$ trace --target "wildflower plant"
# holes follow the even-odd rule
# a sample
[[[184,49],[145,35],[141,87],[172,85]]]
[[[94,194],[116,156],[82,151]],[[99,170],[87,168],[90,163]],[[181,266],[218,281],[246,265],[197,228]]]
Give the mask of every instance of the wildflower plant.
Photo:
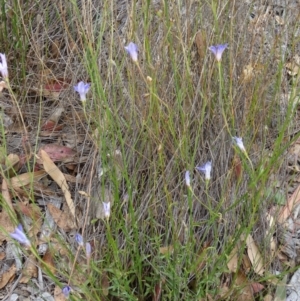
[[[52,233],[58,237],[63,233],[64,240],[48,240],[49,247],[58,241],[67,246],[73,265],[57,265],[57,274],[67,285],[61,290],[67,299],[72,293],[71,286],[76,285],[78,293],[72,298],[83,300],[102,300],[118,297],[129,300],[140,299],[178,300],[179,296],[186,300],[218,299],[222,286],[233,301],[244,294],[243,288],[236,290],[235,273],[229,273],[228,262],[235,247],[245,247],[245,236],[241,241],[241,234],[259,233],[263,217],[258,210],[272,207],[262,195],[270,174],[276,173],[276,159],[281,158],[283,139],[293,132],[292,118],[285,116],[285,126],[273,128],[273,115],[277,115],[277,100],[281,101],[282,85],[289,92],[288,84],[281,82],[285,61],[275,47],[282,45],[281,36],[277,34],[273,49],[255,51],[255,44],[264,47],[263,43],[253,43],[251,24],[246,21],[243,1],[202,1],[200,5],[169,5],[153,9],[149,5],[150,1],[133,2],[124,10],[118,5],[123,1],[115,1],[113,7],[117,13],[111,13],[111,5],[101,5],[101,0],[87,7],[84,15],[77,1],[64,2],[63,14],[49,11],[49,17],[45,15],[42,32],[38,21],[26,17],[18,0],[11,2],[9,21],[0,35],[8,37],[1,42],[11,54],[16,49],[15,66],[7,66],[6,54],[0,54],[0,72],[6,83],[14,79],[14,88],[4,94],[7,105],[12,97],[16,107],[20,105],[19,114],[25,116],[24,133],[27,128],[31,137],[37,137],[36,142],[56,140],[56,135],[43,139],[35,129],[36,120],[42,121],[55,103],[41,93],[40,103],[27,98],[26,91],[32,91],[28,85],[40,74],[32,74],[34,70],[51,72],[45,74],[57,78],[63,76],[75,85],[62,101],[68,108],[62,134],[57,133],[59,141],[72,145],[79,155],[69,167],[59,163],[57,167],[77,178],[75,183],[70,184],[70,192],[76,206],[77,231],[83,231],[75,236],[77,254],[73,257],[74,241],[67,239],[69,232],[58,225]],[[248,167],[250,147],[241,137],[232,137],[237,130],[255,139],[257,160],[255,168],[239,181],[235,181],[233,159],[238,158],[241,168]],[[268,272],[262,278],[254,271],[245,275],[247,283],[266,281],[272,270],[268,260],[263,263]],[[239,80],[248,61],[255,63],[254,76],[248,86]],[[20,226],[10,236],[23,245],[34,247]],[[101,201],[111,199],[100,193],[108,187],[111,191],[116,209],[112,223],[108,222],[112,212],[111,203]],[[95,262],[87,266],[81,259],[85,255],[88,263],[92,251],[89,236],[91,232],[95,243]],[[78,106],[71,106],[77,98],[81,100],[87,122],[78,122]],[[25,200],[34,201],[36,189],[34,178],[26,190]],[[206,163],[195,168],[206,181],[184,169],[188,161],[190,166],[195,162]],[[49,57],[49,42],[41,46],[40,41],[51,41],[63,48]],[[10,134],[3,131],[1,141],[8,146],[7,154],[13,152]],[[86,114],[90,92],[93,92],[93,114]],[[111,154],[120,147],[125,156],[118,162]],[[77,189],[89,189],[88,196],[77,198]],[[10,92],[19,90],[20,83],[24,83],[24,91],[14,98]],[[171,257],[160,251],[166,246],[175,249]],[[97,209],[107,221],[93,219]],[[269,250],[267,241],[258,246],[261,252]],[[246,253],[246,248],[237,253],[239,264]],[[269,138],[262,129],[271,122]],[[242,11],[243,28],[235,21]],[[272,145],[272,154],[267,156],[263,150]],[[256,173],[263,161],[263,174],[258,177]],[[199,160],[213,155],[213,163]],[[206,45],[209,40],[221,39],[215,45]],[[32,173],[31,159],[24,170]],[[106,272],[108,295],[103,292]],[[36,116],[27,109],[37,105]],[[284,46],[290,33],[284,29]],[[124,44],[128,37],[134,37],[139,44],[129,41]],[[32,39],[32,45],[39,45],[40,51],[28,46]],[[206,28],[201,38],[197,34],[200,28]],[[15,204],[22,193],[13,194]],[[79,81],[78,74],[92,82]],[[199,257],[204,263],[199,275]],[[266,100],[270,89],[273,103]],[[19,27],[9,28],[14,19]],[[31,62],[45,62],[41,68]],[[44,214],[48,207],[39,205]],[[279,62],[281,68],[270,70]],[[99,17],[98,3],[101,7],[101,21]],[[290,45],[295,45],[296,41],[290,40]],[[266,62],[263,57],[266,52],[268,57]],[[62,43],[59,35],[64,32]],[[3,5],[3,17],[7,13]],[[293,49],[287,49],[287,53],[293,53]],[[93,178],[101,170],[101,176]],[[98,193],[92,194],[95,186]],[[16,110],[6,110],[15,114]],[[276,291],[271,286],[269,292]]]
[[[135,43],[131,42],[126,46],[124,48],[125,50],[129,55],[134,63],[135,63],[137,67],[142,78],[146,84],[150,84],[151,87],[152,78],[148,76],[146,78],[138,62],[138,47]]]
[[[16,228],[14,232],[10,234],[11,237],[16,240],[20,243],[28,247],[32,246],[30,241],[27,237],[25,233],[21,224],[19,224]]]
[[[232,99],[231,98],[229,102],[228,100],[228,93],[226,93],[224,85],[224,77],[221,64],[224,51],[228,48],[228,43],[223,44],[215,45],[209,47],[208,49],[213,53],[218,64],[219,82],[219,102],[218,107],[220,107],[222,111],[223,119],[224,122],[229,133],[231,133],[231,132],[234,127],[234,111]],[[229,124],[228,122],[229,119]]]

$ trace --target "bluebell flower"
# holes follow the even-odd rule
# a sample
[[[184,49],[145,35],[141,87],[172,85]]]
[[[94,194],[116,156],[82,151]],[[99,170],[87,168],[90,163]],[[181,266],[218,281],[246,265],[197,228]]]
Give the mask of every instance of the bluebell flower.
[[[31,243],[27,237],[23,230],[23,228],[21,224],[19,224],[13,233],[9,233],[11,234],[9,235],[20,243],[25,245],[29,247],[31,246]]]
[[[139,61],[138,60],[138,47],[135,43],[131,42],[126,46],[124,47],[127,52],[131,57],[131,59],[135,62]]]
[[[111,209],[111,203],[109,202],[101,202],[103,203],[104,217],[108,219],[110,217]]]
[[[74,85],[74,90],[79,93],[80,97],[80,100],[83,102],[87,101],[86,100],[86,95],[88,92],[90,88],[91,84],[89,83],[85,83],[82,81],[80,81],[75,87]]]
[[[91,257],[92,247],[91,249],[91,245],[88,241],[85,246],[86,254],[87,258],[90,258]]]
[[[217,61],[220,62],[222,58],[222,55],[224,51],[228,46],[227,42],[226,44],[223,44],[214,46],[210,46],[208,49],[214,53],[212,54],[214,54]]]
[[[241,151],[246,152],[246,149],[245,148],[241,137],[233,137],[233,140],[238,147],[239,147]]]
[[[212,165],[211,161],[206,162],[203,166],[196,167],[197,170],[204,173],[205,175],[205,180],[209,181],[211,179],[211,175]]]
[[[185,182],[188,187],[192,187],[191,186],[190,171],[186,171],[185,174]]]
[[[76,232],[75,239],[79,246],[83,247],[84,244],[82,234],[81,236],[78,232],[77,234]]]
[[[71,287],[68,285],[67,285],[63,287],[62,290],[63,295],[67,298],[68,298],[71,291]]]
[[[1,73],[3,78],[6,79],[8,78],[8,69],[7,62],[5,54],[0,53],[1,62],[0,65],[0,73]]]

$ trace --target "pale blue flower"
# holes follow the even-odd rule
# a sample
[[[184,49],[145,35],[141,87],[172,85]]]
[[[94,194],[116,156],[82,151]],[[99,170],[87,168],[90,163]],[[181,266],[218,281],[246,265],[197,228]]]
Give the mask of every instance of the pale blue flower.
[[[68,298],[71,291],[71,287],[68,285],[67,285],[63,287],[62,290],[63,295],[67,298]]]
[[[190,187],[191,187],[191,186],[190,171],[186,171],[185,174],[185,181],[187,186]]]
[[[1,62],[0,65],[0,73],[1,73],[3,78],[5,79],[8,78],[8,69],[7,62],[5,54],[0,53]]]
[[[138,60],[138,47],[135,43],[131,42],[126,46],[124,47],[127,52],[131,57],[134,62],[137,62]]]
[[[103,203],[104,217],[108,219],[110,217],[111,209],[111,203],[109,202],[101,202]]]
[[[210,46],[208,49],[214,53],[212,54],[214,54],[217,61],[220,62],[222,58],[222,55],[224,51],[228,46],[227,42],[226,44],[223,44],[214,46]]]
[[[13,233],[10,233],[10,236],[14,239],[18,241],[20,243],[25,245],[29,247],[31,246],[31,243],[27,237],[23,230],[23,228],[21,224],[19,224]]]
[[[205,180],[209,181],[211,178],[211,176],[212,164],[210,160],[203,165],[195,168],[200,172],[203,172],[205,175]]]
[[[91,84],[89,83],[85,83],[82,81],[80,81],[75,87],[74,85],[74,90],[79,93],[80,97],[80,100],[83,102],[87,101],[86,100],[86,95],[88,92],[90,88]]]
[[[92,248],[91,249],[91,245],[88,241],[85,246],[86,252],[87,259],[88,258],[92,257],[91,256]]]
[[[76,232],[75,239],[79,246],[83,247],[84,244],[82,234],[81,236],[78,232],[77,234]]]
[[[233,137],[233,140],[238,147],[239,147],[241,151],[246,152],[246,149],[245,148],[241,137]]]

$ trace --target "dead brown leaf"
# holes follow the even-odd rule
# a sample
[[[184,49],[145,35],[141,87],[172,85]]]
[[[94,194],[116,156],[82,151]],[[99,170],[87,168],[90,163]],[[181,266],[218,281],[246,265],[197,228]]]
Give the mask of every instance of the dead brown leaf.
[[[37,261],[34,255],[32,253],[26,260],[25,267],[24,267],[22,272],[22,276],[20,280],[20,283],[28,283],[31,278],[36,278],[37,276]]]
[[[2,260],[6,258],[6,253],[4,252],[0,252],[0,260]]]
[[[44,84],[42,92],[45,97],[49,96],[54,99],[58,99],[61,93],[69,87],[69,81],[62,78],[55,78],[48,76],[48,78],[44,79]]]
[[[285,23],[284,18],[281,17],[277,15],[275,17],[276,22],[280,25],[284,25]]]
[[[198,257],[197,259],[195,272],[196,274],[200,272],[205,266],[207,261],[208,255],[208,250],[211,244],[211,242],[204,242],[204,244],[202,248],[198,251]]]
[[[4,88],[7,89],[8,89],[8,87],[5,81],[0,81],[0,92],[2,92]]]
[[[240,180],[242,178],[243,172],[242,163],[240,157],[235,154],[232,162],[233,169],[233,173],[236,180]]]
[[[265,271],[263,263],[263,260],[259,250],[255,242],[250,234],[249,234],[246,239],[247,251],[248,256],[252,264],[253,268],[253,269],[257,274],[262,276],[263,275]]]
[[[33,203],[29,204],[25,202],[17,202],[16,206],[15,204],[16,210],[20,215],[24,215],[28,217],[32,220],[32,226],[30,230],[29,237],[34,237],[40,232],[42,224],[42,214],[40,209],[37,205]]]
[[[207,48],[207,43],[206,32],[205,30],[201,30],[197,32],[195,36],[195,45],[196,43],[198,53],[200,58],[200,63],[203,60],[206,54]]]
[[[10,233],[14,232],[15,228],[15,226],[12,222],[11,218],[8,213],[4,210],[0,213],[0,224],[1,228],[0,235],[0,243],[1,245],[3,241],[7,240],[8,236],[7,234],[6,236],[6,232],[9,233]],[[5,231],[2,231],[3,228]]]
[[[102,291],[104,296],[108,296],[109,292],[109,288],[110,284],[109,279],[107,274],[108,273],[104,271],[101,276],[101,285]]]
[[[86,178],[80,178],[82,179],[77,178],[74,176],[64,173],[63,175],[64,175],[67,181],[68,182],[73,183],[84,184],[86,182]]]
[[[57,133],[63,129],[63,125],[58,125],[54,122],[50,120],[48,120],[42,125],[41,130],[39,135],[43,137],[47,137],[49,136],[53,137],[54,136],[54,132],[58,137],[60,134],[61,133]]]
[[[277,245],[275,240],[273,236],[275,221],[272,215],[268,213],[266,215],[266,220],[267,220],[269,225],[267,231],[266,229],[265,237],[269,239],[270,243],[270,247],[271,257],[273,258],[275,254],[277,249]]]
[[[278,215],[277,220],[280,223],[284,223],[293,211],[294,207],[298,204],[300,203],[300,185],[298,185],[298,186],[294,192],[290,197],[288,200],[286,205],[280,210]]]
[[[229,289],[228,285],[229,284],[226,283],[222,284],[219,290],[219,296],[223,299],[221,300],[225,299],[224,300],[228,297]]]
[[[243,82],[249,82],[254,76],[254,69],[252,65],[250,64],[249,64],[245,66],[243,70],[242,79],[241,77],[242,81]]]
[[[249,285],[248,280],[244,273],[240,271],[239,271],[237,275],[236,281],[235,281],[234,285],[238,287],[239,291],[239,299],[236,300],[250,301],[254,301],[254,298],[251,286]]]
[[[300,156],[300,139],[297,139],[290,147],[288,151],[288,153],[292,155],[297,158],[298,157]]]
[[[52,58],[57,58],[61,56],[60,51],[61,48],[62,50],[61,41],[57,38],[51,41],[51,52]]]
[[[227,266],[230,271],[234,273],[237,271],[238,267],[238,248],[236,247],[234,247],[229,256],[229,261],[227,262]]]
[[[35,182],[37,183],[34,183],[34,192],[37,196],[38,195],[53,197],[57,197],[58,193],[59,192],[55,191],[54,190],[39,182]],[[22,194],[25,192],[20,188],[15,188],[15,189],[18,193]]]
[[[4,174],[10,176],[14,176],[18,171],[20,167],[20,158],[18,155],[14,154],[9,154],[5,160],[5,166],[3,169]]]
[[[66,163],[74,161],[74,157],[77,153],[70,148],[66,146],[62,146],[57,144],[47,144],[43,146],[39,150],[38,154],[41,158],[41,152],[44,151],[49,157],[53,162],[62,162]],[[37,159],[37,163],[42,164],[42,161],[38,160]]]
[[[273,301],[274,300],[273,297],[274,296],[272,296],[268,294],[268,296],[267,294],[264,298],[264,301]]]
[[[70,257],[70,251],[65,245],[61,243],[62,242],[54,237],[51,237],[51,241],[53,249],[57,252],[58,252],[60,256],[68,258],[69,255]]]
[[[10,195],[8,189],[7,183],[5,179],[3,179],[2,186],[2,196],[6,204],[6,205],[2,206],[6,209],[1,211],[0,216],[0,226],[2,229],[2,231],[0,231],[0,243],[1,243],[5,240],[7,240],[7,234],[5,233],[10,233],[14,232],[15,228],[15,226],[12,221],[15,217],[16,220],[16,217],[14,209],[12,204]]]
[[[255,294],[259,292],[264,289],[264,286],[257,282],[254,282],[250,284],[252,288],[254,294]]]
[[[63,192],[67,203],[71,213],[74,221],[70,221],[74,224],[72,225],[75,226],[76,217],[75,216],[75,208],[68,185],[65,178],[63,174],[53,162],[50,158],[48,154],[42,149],[41,148],[40,153],[40,154],[43,164],[45,170],[58,185],[59,185]]]
[[[160,296],[161,298],[162,287],[166,280],[164,279],[160,280],[155,286],[154,289],[153,298],[152,296],[152,301],[157,301],[161,300]]]
[[[11,199],[10,194],[8,188],[7,181],[4,179],[3,178],[2,185],[2,196],[5,201],[5,202],[7,206],[5,206],[3,207],[7,209],[5,210],[10,210],[10,211],[13,216],[15,212],[14,209]]]
[[[285,66],[288,74],[292,76],[296,76],[299,72],[299,65],[294,62],[287,62]]]
[[[40,209],[37,205],[30,203],[32,204],[28,204],[21,202],[17,202],[17,209],[19,213],[21,213],[30,218],[34,221],[36,221],[41,218],[42,214]]]
[[[84,197],[88,198],[92,197],[89,195],[84,191],[78,191],[78,195],[79,194]]]
[[[55,275],[56,270],[54,262],[53,257],[49,249],[47,249],[47,250],[42,259],[43,259],[43,261],[42,265],[47,267],[47,269],[49,269],[53,275],[54,273]]]
[[[45,121],[41,128],[43,132],[44,131],[42,136],[48,136],[46,135],[48,132],[48,135],[52,134],[53,131],[58,131],[62,129],[63,127],[63,125],[58,125],[58,122],[61,117],[62,113],[64,112],[64,108],[63,107],[59,107],[54,110],[54,111],[50,116],[47,121]]]
[[[13,265],[8,269],[10,270],[8,270],[1,275],[0,280],[0,289],[3,289],[7,284],[9,282],[13,280],[15,276],[16,272],[16,268],[15,264]]]
[[[167,255],[165,254],[169,255],[173,253],[174,249],[174,247],[172,246],[168,246],[164,247],[160,247],[159,249],[159,252],[164,255]]]
[[[12,188],[21,187],[23,187],[33,182],[38,181],[42,178],[46,176],[48,174],[43,170],[39,170],[41,171],[30,172],[21,174],[11,178],[11,181],[10,181]]]
[[[48,202],[47,207],[52,217],[58,226],[65,231],[69,231],[76,228],[76,224],[74,222],[72,217],[69,212],[64,212],[54,206],[53,204],[49,203]]]
[[[243,269],[247,275],[248,272],[250,272],[252,265],[250,260],[248,256],[244,254],[243,253],[242,263]]]

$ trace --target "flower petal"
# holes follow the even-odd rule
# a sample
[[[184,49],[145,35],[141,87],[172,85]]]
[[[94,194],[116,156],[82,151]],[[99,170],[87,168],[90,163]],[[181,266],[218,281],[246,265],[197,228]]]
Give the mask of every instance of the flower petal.
[[[191,186],[190,171],[186,171],[185,174],[185,181],[187,186],[190,187],[191,187]]]
[[[227,44],[222,44],[214,46],[210,46],[208,49],[214,54],[217,61],[220,62],[222,58],[222,55],[225,49],[228,48],[228,44],[226,43]]]
[[[131,57],[134,62],[137,62],[138,60],[138,47],[135,43],[131,42],[126,46],[124,47],[127,52]]]
[[[2,76],[4,79],[8,78],[8,69],[7,62],[5,54],[0,53],[1,62],[0,65],[0,71],[2,75]]]
[[[245,152],[246,150],[245,148],[241,137],[235,137],[237,136],[233,137],[233,139],[236,144],[240,149],[241,151]]]
[[[9,234],[14,239],[18,241],[18,242],[27,246],[31,246],[31,243],[27,237],[23,230],[23,228],[21,224],[19,224],[16,228],[14,232]]]
[[[74,90],[79,93],[81,101],[86,101],[86,95],[88,92],[90,88],[91,84],[89,83],[85,83],[82,81],[80,81],[75,87],[74,85]]]
[[[81,236],[78,232],[77,234],[76,232],[75,239],[79,246],[83,246],[84,244],[82,234]]]
[[[212,165],[211,161],[206,162],[203,166],[196,167],[197,170],[204,173],[205,174],[205,178],[207,181],[210,180],[211,176]]]

